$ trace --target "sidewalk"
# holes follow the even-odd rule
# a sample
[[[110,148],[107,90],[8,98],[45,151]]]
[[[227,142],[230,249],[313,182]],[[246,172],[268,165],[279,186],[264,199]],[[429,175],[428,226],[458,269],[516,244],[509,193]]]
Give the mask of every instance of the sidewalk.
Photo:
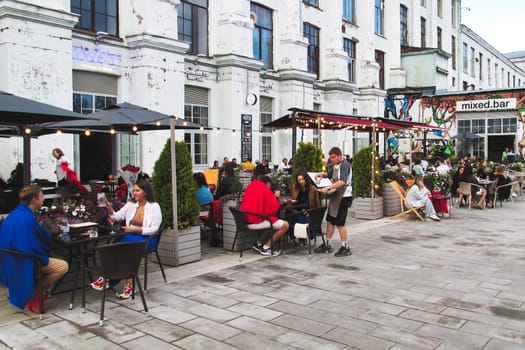
[[[88,293],[88,310],[83,314],[78,300],[74,310],[69,310],[62,295],[54,296],[42,321],[34,314],[19,311],[8,304],[5,289],[0,289],[0,349],[206,349],[470,349],[525,349],[525,236],[522,232],[525,195],[494,210],[454,209],[452,218],[437,222],[386,218],[372,221],[349,220],[348,228],[353,256],[336,258],[331,254],[314,254],[309,260],[306,248],[288,248],[287,254],[276,258],[261,257],[252,252],[245,252],[242,262],[227,253],[195,263],[168,269],[168,284],[163,283],[159,272],[150,274],[148,295],[149,317],[142,312],[140,299],[121,301],[110,295],[106,303],[106,319],[102,329],[98,325],[99,298],[93,290]],[[333,241],[334,251],[340,243]]]

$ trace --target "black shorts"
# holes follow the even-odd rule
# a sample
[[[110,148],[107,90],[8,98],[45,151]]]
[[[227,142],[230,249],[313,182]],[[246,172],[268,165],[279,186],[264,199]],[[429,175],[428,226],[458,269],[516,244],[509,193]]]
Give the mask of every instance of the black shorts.
[[[326,219],[326,220],[336,226],[344,226],[348,212],[349,207],[350,208],[353,201],[353,197],[343,197],[340,203],[337,214],[337,217],[329,216],[331,215],[327,214]]]

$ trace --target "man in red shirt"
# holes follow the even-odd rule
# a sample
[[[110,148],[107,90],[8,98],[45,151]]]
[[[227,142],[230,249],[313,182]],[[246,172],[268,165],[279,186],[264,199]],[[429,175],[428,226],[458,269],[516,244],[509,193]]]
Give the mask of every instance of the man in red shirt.
[[[262,176],[260,180],[254,179],[247,187],[239,209],[269,216],[272,223],[271,226],[275,231],[270,239],[263,245],[262,241],[263,237],[259,237],[258,241],[254,244],[252,248],[261,254],[267,256],[276,256],[280,255],[280,251],[270,249],[274,242],[278,241],[280,237],[286,233],[289,227],[288,222],[277,217],[280,207],[280,203],[275,194],[271,190],[271,178],[268,176]],[[253,229],[260,229],[269,228],[270,224],[267,220],[262,219],[261,217],[247,214],[246,219],[248,223],[248,228]]]

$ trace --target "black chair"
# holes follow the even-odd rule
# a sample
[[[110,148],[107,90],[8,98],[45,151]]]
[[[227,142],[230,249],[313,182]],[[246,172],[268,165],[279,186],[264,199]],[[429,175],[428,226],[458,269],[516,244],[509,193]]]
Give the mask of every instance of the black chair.
[[[99,265],[91,267],[87,266],[83,266],[82,285],[82,307],[85,312],[85,292],[86,286],[85,279],[87,271],[101,276],[104,280],[113,279],[133,278],[132,300],[135,298],[135,286],[138,286],[145,312],[148,313],[148,310],[144,294],[139,278],[139,268],[145,249],[145,241],[135,241],[133,242],[125,242],[109,244],[97,246],[85,252],[84,254],[95,254],[96,259],[99,261]],[[106,294],[106,288],[103,287],[99,326],[103,325]],[[81,259],[82,262],[87,260]]]
[[[154,253],[155,253],[161,272],[165,283],[167,280],[165,272],[158,252],[158,249],[162,234],[166,226],[163,221],[156,233],[148,238],[146,242],[144,254],[144,291],[147,291],[147,283],[148,261],[148,255]],[[157,236],[157,241],[154,248],[148,252],[148,247],[151,240],[155,238]]]
[[[44,312],[43,293],[43,288],[42,282],[43,284],[42,266],[41,262],[39,258],[35,256],[14,250],[0,248],[0,254],[5,255],[9,255],[16,259],[22,259],[32,260],[35,265],[35,270],[34,274],[36,277],[38,282],[37,291],[39,291],[39,307],[40,305],[39,312],[39,317],[42,321]]]
[[[233,254],[238,239],[249,239],[249,244],[253,241],[262,236],[264,243],[264,238],[272,236],[274,231],[270,217],[266,215],[255,213],[249,211],[241,210],[233,206],[229,208],[234,218],[236,226],[236,231],[233,242],[231,250],[232,254]],[[269,227],[267,228],[257,230],[248,228],[248,223],[245,216],[247,214],[259,217],[269,222]],[[243,249],[242,245],[239,249],[240,253],[239,260],[242,260],[243,250],[247,249],[251,249],[251,245],[249,245],[248,248]],[[273,241],[270,248],[273,256]]]
[[[311,208],[304,211],[305,215],[309,218],[308,228],[307,226],[308,238],[309,258],[311,258],[311,240],[313,239],[315,243],[318,234],[320,235],[324,245],[327,250],[327,246],[322,231],[322,224],[323,220],[327,207],[321,207],[317,208]],[[316,236],[312,238],[311,232],[315,232]]]
[[[513,202],[512,191],[513,185],[514,187],[515,182],[508,182],[500,184],[498,180],[498,183],[496,187],[495,192],[493,207],[496,208],[496,203],[499,201],[501,208],[503,205],[503,201],[509,200],[510,198],[511,202]]]
[[[210,208],[207,215],[200,217],[202,224],[202,228],[205,230],[209,230],[211,236],[209,244],[213,247],[219,246],[222,242],[223,238],[223,206],[224,202],[223,197],[221,199],[215,200],[211,203]]]

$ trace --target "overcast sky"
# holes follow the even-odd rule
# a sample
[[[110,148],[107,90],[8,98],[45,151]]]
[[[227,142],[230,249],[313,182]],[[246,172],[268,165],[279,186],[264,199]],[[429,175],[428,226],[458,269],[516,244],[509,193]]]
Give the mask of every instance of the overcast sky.
[[[505,53],[517,51],[525,51],[525,0],[462,0],[461,5],[462,23],[467,26],[479,35],[500,52]]]

